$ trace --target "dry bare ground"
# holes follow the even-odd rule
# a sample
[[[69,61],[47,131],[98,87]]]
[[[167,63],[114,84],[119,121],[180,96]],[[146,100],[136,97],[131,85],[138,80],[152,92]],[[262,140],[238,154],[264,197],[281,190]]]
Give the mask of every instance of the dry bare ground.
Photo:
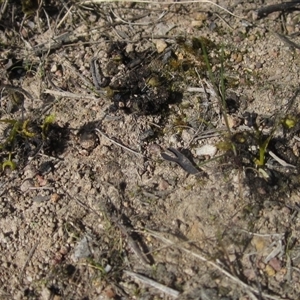
[[[7,299],[227,299],[298,299],[300,292],[299,145],[299,78],[300,16],[298,3],[279,4],[274,1],[164,1],[13,1],[2,0],[0,14],[1,116],[0,271],[0,299]]]

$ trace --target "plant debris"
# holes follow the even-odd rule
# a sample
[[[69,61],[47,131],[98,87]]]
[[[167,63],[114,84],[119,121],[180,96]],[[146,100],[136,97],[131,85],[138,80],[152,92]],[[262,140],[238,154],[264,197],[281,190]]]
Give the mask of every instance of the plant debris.
[[[134,112],[143,115],[162,113],[166,109],[168,104],[181,99],[180,92],[172,90],[172,80],[163,75],[162,69],[168,61],[166,54],[162,55],[157,59],[158,54],[150,49],[142,52],[134,51],[126,52],[126,43],[122,43],[118,42],[111,45],[107,53],[109,60],[106,66],[105,73],[110,75],[110,78],[104,76],[102,70],[97,64],[96,57],[91,60],[91,72],[94,84],[97,90],[104,89],[113,103],[109,111],[114,111],[122,108],[128,112]]]

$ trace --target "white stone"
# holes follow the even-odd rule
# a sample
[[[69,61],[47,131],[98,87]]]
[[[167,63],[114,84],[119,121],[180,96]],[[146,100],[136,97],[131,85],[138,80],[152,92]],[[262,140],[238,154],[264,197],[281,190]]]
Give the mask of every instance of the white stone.
[[[217,150],[217,147],[216,146],[207,144],[208,145],[205,145],[199,148],[196,148],[196,152],[197,156],[208,156],[212,157],[216,154]]]

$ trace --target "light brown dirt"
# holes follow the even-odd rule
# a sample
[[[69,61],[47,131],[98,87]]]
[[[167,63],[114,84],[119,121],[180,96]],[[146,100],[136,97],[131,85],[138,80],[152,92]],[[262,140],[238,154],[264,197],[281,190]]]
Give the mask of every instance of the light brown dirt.
[[[212,84],[204,63],[193,53],[188,53],[178,42],[179,35],[189,42],[195,37],[202,37],[216,44],[207,52],[215,79],[219,80],[220,68],[223,61],[227,95],[233,95],[240,104],[238,109],[228,116],[233,132],[245,132],[250,130],[246,125],[231,125],[243,118],[245,111],[258,113],[260,119],[292,116],[299,122],[299,50],[288,45],[278,34],[282,34],[299,44],[299,11],[273,13],[261,19],[255,19],[255,13],[261,6],[260,1],[222,1],[221,5],[232,12],[234,16],[210,4],[144,4],[121,2],[90,5],[74,2],[64,3],[52,1],[26,19],[19,5],[10,3],[0,23],[2,83],[21,87],[34,98],[24,97],[25,118],[43,120],[45,115],[53,115],[57,125],[67,130],[54,151],[47,152],[42,148],[30,159],[22,162],[22,149],[14,149],[13,158],[17,164],[17,170],[4,170],[1,177],[0,222],[1,277],[0,299],[172,299],[172,297],[126,274],[125,269],[138,273],[179,292],[179,299],[256,299],[296,299],[300,292],[299,279],[299,158],[299,130],[285,131],[279,126],[274,134],[274,149],[280,158],[296,167],[293,173],[276,173],[276,181],[269,184],[255,170],[250,148],[241,149],[236,156],[219,148],[214,157],[223,156],[208,163],[209,157],[197,157],[197,149],[204,145],[217,145],[221,141],[228,141],[219,102],[212,89]],[[154,114],[127,113],[122,109],[106,113],[112,101],[94,89],[90,72],[90,59],[96,57],[103,69],[111,60],[106,51],[115,41],[126,42],[126,52],[152,50],[155,56],[166,46],[172,48],[179,58],[189,58],[199,75],[192,72],[181,73],[182,98],[180,102],[168,104],[166,109]],[[161,154],[169,147],[185,150],[201,170],[198,176],[189,175],[177,165],[163,160]],[[49,42],[49,38],[69,31],[74,40],[42,53],[34,52],[30,46]],[[2,91],[1,119],[20,119],[22,111],[8,112],[9,96],[5,87]],[[239,283],[208,263],[185,252],[183,247],[212,261],[238,279]],[[17,75],[8,68],[11,58],[22,61],[30,67]],[[170,245],[151,234],[150,229],[175,244]],[[207,131],[213,128],[217,136],[202,138]],[[207,93],[187,91],[191,88],[206,88]],[[5,122],[2,127],[2,143],[5,139]],[[150,128],[155,135],[143,138]],[[2,150],[1,160],[7,159],[7,151]],[[121,74],[127,73],[122,63],[119,67]],[[74,93],[77,97],[63,96],[65,92]],[[264,5],[274,4],[276,1],[265,1]],[[123,148],[116,141],[134,151]],[[15,19],[10,18],[14,9]],[[95,131],[97,127],[103,134]]]

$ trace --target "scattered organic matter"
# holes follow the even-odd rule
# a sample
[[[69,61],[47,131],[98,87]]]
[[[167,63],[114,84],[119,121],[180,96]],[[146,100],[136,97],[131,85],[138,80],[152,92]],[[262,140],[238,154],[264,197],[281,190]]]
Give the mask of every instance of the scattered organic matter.
[[[0,185],[0,299],[158,299],[175,296],[181,299],[297,299],[300,292],[299,182],[300,130],[299,81],[298,29],[299,13],[294,6],[278,5],[276,14],[262,8],[262,1],[219,1],[226,9],[209,1],[108,1],[103,0],[0,1],[0,90],[0,168],[1,172]],[[182,164],[183,168],[162,158]],[[273,4],[274,0],[267,0],[266,5]]]
[[[41,151],[47,155],[56,155],[62,153],[65,149],[68,138],[67,128],[63,128],[56,124],[55,123],[55,117],[52,115],[47,115],[41,123],[33,119],[20,120],[6,119],[0,119],[0,123],[3,123],[7,125],[3,132],[2,143],[0,144],[1,154],[3,159],[2,166],[3,171],[7,167],[14,169],[19,165],[24,166],[28,161],[28,159],[33,157]],[[8,155],[8,159],[4,158]]]

